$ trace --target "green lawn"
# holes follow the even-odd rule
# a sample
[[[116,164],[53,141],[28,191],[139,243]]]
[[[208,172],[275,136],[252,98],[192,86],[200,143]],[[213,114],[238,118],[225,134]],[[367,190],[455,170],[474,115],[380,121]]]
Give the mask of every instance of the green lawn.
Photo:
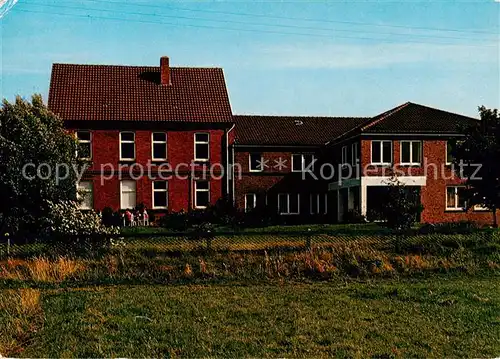
[[[422,280],[384,281],[361,283],[338,281],[329,283],[301,284],[296,283],[239,285],[119,286],[41,290],[40,309],[24,310],[7,309],[0,312],[0,335],[4,348],[0,354],[33,357],[152,357],[168,356],[197,357],[217,356],[236,357],[327,357],[492,357],[500,355],[500,279],[497,275],[488,278],[448,276]],[[13,332],[7,330],[9,322],[17,320],[22,315],[31,315],[26,322],[30,331],[19,343],[9,342]],[[8,303],[13,292],[3,291],[0,295],[0,303]]]

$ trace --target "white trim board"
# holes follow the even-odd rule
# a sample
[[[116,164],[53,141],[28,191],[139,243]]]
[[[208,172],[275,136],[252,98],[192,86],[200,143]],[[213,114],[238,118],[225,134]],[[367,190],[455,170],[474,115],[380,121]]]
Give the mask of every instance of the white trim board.
[[[363,176],[361,179],[361,186],[386,186],[390,184],[392,177],[388,176]],[[397,177],[398,181],[403,184],[407,186],[426,186],[426,182],[427,176],[401,176]]]

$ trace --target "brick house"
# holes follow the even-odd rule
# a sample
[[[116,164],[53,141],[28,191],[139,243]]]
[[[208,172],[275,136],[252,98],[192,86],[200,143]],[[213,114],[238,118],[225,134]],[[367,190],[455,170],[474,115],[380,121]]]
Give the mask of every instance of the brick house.
[[[234,125],[222,68],[192,68],[170,67],[168,57],[161,57],[160,67],[53,64],[48,104],[50,109],[64,120],[68,129],[75,132],[81,144],[82,157],[89,159],[91,165],[79,187],[89,192],[82,207],[100,210],[108,206],[115,210],[135,207],[138,203],[143,203],[149,208],[168,211],[176,211],[207,207],[230,191],[226,176],[221,176],[217,168],[209,176],[208,169],[211,163],[227,164]],[[140,170],[152,174],[147,176],[140,176]],[[171,176],[176,169],[180,176]]]
[[[462,193],[463,181],[453,175],[448,140],[459,137],[458,127],[478,120],[412,103],[406,103],[372,118],[233,115],[231,109],[222,69],[170,67],[168,57],[161,57],[159,67],[53,64],[48,107],[63,119],[68,129],[74,132],[80,143],[79,155],[90,160],[91,165],[80,183],[80,188],[87,192],[82,207],[100,210],[108,206],[115,210],[133,207],[140,203],[160,212],[203,209],[225,195],[246,211],[261,207],[270,208],[286,222],[343,222],[352,210],[371,217],[382,203],[380,189],[387,185],[393,171],[398,171],[398,180],[417,191],[424,208],[420,220],[424,222],[471,220],[491,224],[491,213],[480,207],[465,213]]]

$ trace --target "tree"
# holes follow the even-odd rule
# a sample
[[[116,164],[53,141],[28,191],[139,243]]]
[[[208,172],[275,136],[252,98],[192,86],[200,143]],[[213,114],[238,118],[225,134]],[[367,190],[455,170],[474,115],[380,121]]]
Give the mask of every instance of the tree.
[[[416,221],[423,208],[420,201],[419,191],[415,188],[411,187],[407,187],[394,175],[392,175],[388,182],[388,184],[384,198],[384,204],[381,208],[381,214],[385,221],[387,227],[398,230],[405,230],[410,228]]]
[[[77,142],[73,135],[65,130],[62,120],[49,111],[44,104],[40,95],[33,95],[31,103],[18,96],[14,104],[4,100],[0,113],[0,234],[8,233],[15,236],[33,237],[40,233],[43,226],[43,217],[50,211],[49,202],[58,203],[62,201],[76,199],[77,175],[84,164],[76,158]]]
[[[454,140],[452,153],[455,167],[459,169],[460,176],[466,180],[466,186],[465,195],[467,199],[467,209],[477,206],[482,206],[490,209],[493,217],[493,227],[498,228],[497,217],[497,210],[500,206],[500,117],[497,109],[488,109],[483,106],[479,108],[481,120],[468,126],[463,127],[461,130],[464,136],[461,140]]]

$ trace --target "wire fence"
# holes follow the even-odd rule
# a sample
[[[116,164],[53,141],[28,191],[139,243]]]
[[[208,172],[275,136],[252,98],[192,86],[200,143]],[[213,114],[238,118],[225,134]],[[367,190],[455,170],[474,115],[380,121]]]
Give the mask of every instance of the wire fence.
[[[465,246],[473,243],[476,247],[479,242],[492,243],[500,247],[500,230],[485,230],[465,233],[432,233],[428,234],[410,233],[371,232],[321,231],[293,231],[229,232],[164,232],[142,233],[123,233],[111,236],[111,247],[131,252],[144,253],[167,253],[191,252],[203,250],[220,251],[244,251],[281,250],[301,250],[313,248],[325,248],[337,246],[342,244],[361,245],[375,250],[392,251],[398,250],[402,247],[411,247],[415,250],[423,250],[430,245]],[[55,253],[70,252],[75,243],[71,237],[66,241],[51,242],[37,241],[29,243],[13,243],[4,238],[0,243],[0,259],[19,257],[26,257],[47,256]],[[95,243],[102,242],[102,238],[95,238]]]

